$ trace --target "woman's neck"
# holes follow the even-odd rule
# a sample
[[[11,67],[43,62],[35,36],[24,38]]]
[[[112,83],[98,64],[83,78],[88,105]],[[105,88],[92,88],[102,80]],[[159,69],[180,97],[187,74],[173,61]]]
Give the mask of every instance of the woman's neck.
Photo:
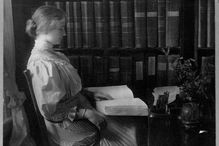
[[[49,41],[46,34],[43,34],[39,35],[36,39],[36,40],[41,41],[47,42],[52,45],[55,45],[50,41]]]
[[[40,35],[36,38],[35,43],[35,44],[34,48],[42,50],[52,49],[54,45],[55,44],[53,44],[49,41],[48,40],[46,36],[47,35]]]

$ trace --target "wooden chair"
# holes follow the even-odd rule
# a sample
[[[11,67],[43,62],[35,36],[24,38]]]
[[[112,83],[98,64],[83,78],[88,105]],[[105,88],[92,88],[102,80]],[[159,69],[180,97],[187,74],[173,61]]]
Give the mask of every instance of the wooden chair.
[[[29,70],[27,69],[23,71],[23,73],[25,76],[29,89],[31,96],[32,102],[34,106],[35,111],[37,118],[38,124],[40,128],[40,133],[41,143],[43,143],[39,146],[43,145],[41,146],[48,146],[53,145],[51,146],[55,146],[59,145],[52,141],[49,141],[46,125],[44,119],[44,118],[41,114],[39,110],[39,109],[35,96],[33,89],[31,75]],[[88,95],[87,93],[86,95]]]
[[[23,73],[26,79],[29,89],[29,91],[31,95],[32,102],[34,106],[35,111],[37,118],[38,123],[40,130],[40,134],[41,142],[43,146],[47,146],[51,145],[49,143],[48,137],[47,130],[44,119],[39,110],[35,96],[33,89],[31,77],[30,71],[27,69],[23,71]]]

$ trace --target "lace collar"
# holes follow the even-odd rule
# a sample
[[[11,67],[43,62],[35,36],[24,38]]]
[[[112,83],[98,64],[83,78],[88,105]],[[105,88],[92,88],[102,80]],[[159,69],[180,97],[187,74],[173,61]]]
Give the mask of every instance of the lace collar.
[[[63,54],[58,52],[55,52],[53,49],[53,44],[49,43],[51,42],[46,41],[46,39],[42,37],[41,37],[37,39],[36,38],[34,48],[32,49],[30,59],[29,57],[28,65],[31,62],[35,60],[41,59],[49,61],[51,61],[61,64],[59,63],[64,64],[68,64],[69,62],[68,58]]]
[[[45,37],[43,36],[40,37],[35,40],[35,44],[34,47],[32,51],[39,50],[52,50],[53,48],[53,44],[47,41]]]

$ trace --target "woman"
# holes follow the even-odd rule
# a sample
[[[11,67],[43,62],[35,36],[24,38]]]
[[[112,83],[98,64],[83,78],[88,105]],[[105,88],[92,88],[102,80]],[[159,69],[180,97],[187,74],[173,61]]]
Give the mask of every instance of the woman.
[[[62,53],[55,52],[53,46],[60,44],[63,36],[65,33],[65,15],[63,11],[51,6],[40,6],[34,13],[31,19],[27,20],[26,31],[31,37],[35,39],[35,44],[32,50],[31,55],[28,61],[27,69],[31,72],[33,87],[37,102],[41,113],[44,117],[51,142],[64,146],[96,145],[128,145],[133,146],[133,138],[129,136],[114,122],[110,121],[106,129],[106,118],[95,110],[88,101],[81,93],[82,88],[81,81],[76,69],[70,64],[68,58]]]

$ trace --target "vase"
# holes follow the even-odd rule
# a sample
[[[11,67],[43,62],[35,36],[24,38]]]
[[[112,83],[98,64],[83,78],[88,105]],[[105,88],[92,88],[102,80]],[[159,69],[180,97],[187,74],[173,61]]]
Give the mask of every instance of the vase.
[[[198,127],[200,123],[200,115],[199,104],[195,102],[187,102],[189,103],[184,103],[182,107],[181,112],[179,118],[184,127],[189,130],[190,129],[194,129]]]

